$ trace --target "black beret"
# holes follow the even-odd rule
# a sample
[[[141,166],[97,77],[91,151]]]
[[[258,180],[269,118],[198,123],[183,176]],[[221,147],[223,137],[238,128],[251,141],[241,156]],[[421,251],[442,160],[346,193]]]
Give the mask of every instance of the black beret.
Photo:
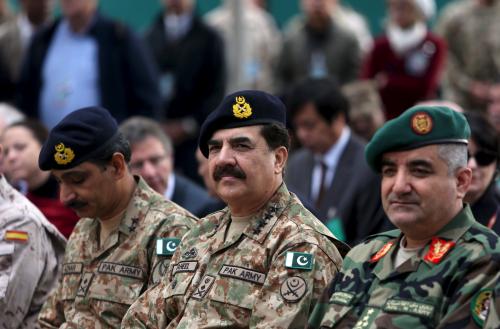
[[[106,109],[98,107],[87,107],[75,111],[69,114],[65,117],[50,131],[49,135],[40,152],[39,159],[39,166],[41,170],[64,169],[72,168],[97,155],[118,136],[118,129],[117,122]]]
[[[463,114],[455,111],[445,106],[421,106],[413,107],[403,112],[400,116],[385,123],[374,135],[366,147],[365,151],[365,155],[367,162],[374,171],[380,171],[380,165],[383,153],[393,151],[400,151],[413,149],[433,144],[454,143],[467,144],[470,136],[470,128]]]
[[[207,144],[213,133],[220,129],[234,128],[238,127],[276,123],[286,126],[286,108],[282,101],[277,97],[262,91],[254,90],[245,90],[233,93],[225,97],[216,109],[210,114],[202,125],[200,130],[199,141],[199,146],[202,153],[205,157],[208,157],[208,146]]]

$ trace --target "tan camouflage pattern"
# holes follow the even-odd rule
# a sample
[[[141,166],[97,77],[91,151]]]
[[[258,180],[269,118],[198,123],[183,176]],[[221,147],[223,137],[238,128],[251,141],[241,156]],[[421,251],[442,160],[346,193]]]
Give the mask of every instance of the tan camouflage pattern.
[[[141,177],[138,182],[135,192],[123,216],[119,229],[110,235],[100,249],[98,242],[99,221],[93,218],[84,218],[79,221],[68,242],[64,262],[62,279],[58,289],[45,304],[39,316],[39,322],[42,328],[120,328],[121,321],[130,305],[148,288],[157,284],[168,266],[170,256],[160,256],[156,254],[156,238],[167,237],[175,237],[180,239],[188,230],[196,224],[196,218],[186,210],[164,198],[149,187]]]
[[[313,216],[283,184],[269,202],[251,219],[243,232],[229,239],[223,239],[231,217],[230,209],[226,208],[203,219],[200,224],[186,235],[174,255],[167,275],[160,285],[146,292],[129,310],[122,323],[122,328],[276,328],[304,328],[307,318],[320,294],[341,266],[342,258],[336,246],[343,247],[320,221]],[[315,256],[312,270],[285,268],[285,258],[288,251],[310,253]],[[240,275],[244,272],[243,278],[223,275],[224,269],[228,267],[238,268],[235,273]]]
[[[500,29],[500,1],[491,7],[478,5],[478,1],[460,1],[451,3],[444,9],[436,28],[436,32],[444,38],[448,45],[448,54],[444,74],[443,88],[444,98],[456,102],[468,111],[476,110],[485,111],[486,105],[476,101],[468,91],[472,81],[480,81],[484,83],[500,83],[500,39],[497,34]]]
[[[56,229],[32,203],[7,183],[6,179],[0,175],[0,328],[14,328],[18,329],[35,328],[39,311],[51,292],[57,285],[63,259],[66,240],[62,234]],[[26,232],[28,237],[27,241],[14,241],[5,237],[5,232],[13,230]]]
[[[439,238],[457,243],[441,259],[437,264],[423,259],[430,249],[430,243],[419,253],[395,268],[393,262],[402,236],[399,229],[375,235],[351,250],[344,260],[343,268],[330,285],[317,305],[310,319],[308,328],[375,328],[398,329],[441,328],[483,328],[485,316],[484,303],[478,303],[474,297],[482,291],[491,291],[500,280],[500,239],[494,232],[477,223],[473,217],[469,205],[460,213],[437,234]],[[369,261],[389,241],[395,242],[390,250],[377,261]],[[471,311],[477,307],[479,311],[476,318]],[[499,304],[497,300],[490,303],[491,307]],[[494,328],[500,327],[497,321]]]

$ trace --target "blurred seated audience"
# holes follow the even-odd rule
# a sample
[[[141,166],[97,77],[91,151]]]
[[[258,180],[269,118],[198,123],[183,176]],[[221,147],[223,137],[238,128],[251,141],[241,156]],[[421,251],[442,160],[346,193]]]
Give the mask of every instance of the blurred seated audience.
[[[64,206],[59,200],[59,187],[54,177],[49,172],[41,170],[38,165],[38,158],[42,145],[48,136],[48,132],[45,126],[39,122],[34,120],[25,120],[13,124],[4,129],[1,138],[1,142],[3,145],[3,162],[5,175],[9,182],[14,186],[29,199],[66,238],[69,237],[78,220],[78,216],[69,208]]]
[[[497,219],[500,208],[500,193],[495,183],[499,161],[499,135],[495,129],[483,114],[472,112],[466,113],[464,113],[471,129],[471,136],[468,146],[468,165],[472,170],[472,181],[464,199],[464,201],[470,204],[474,216],[478,222],[492,229],[498,234],[500,234],[500,220]]]
[[[366,141],[370,141],[374,133],[384,124],[385,120],[383,105],[375,85],[372,81],[355,81],[343,86],[342,91],[349,101],[349,125],[355,134],[361,137]]]
[[[435,9],[434,0],[387,0],[387,6],[388,16],[385,34],[376,39],[372,50],[365,60],[362,71],[361,77],[365,79],[374,79],[383,102],[387,120],[394,118],[419,101],[435,97],[441,72],[443,68],[446,51],[446,47],[444,41],[429,30],[426,23],[434,15]]]

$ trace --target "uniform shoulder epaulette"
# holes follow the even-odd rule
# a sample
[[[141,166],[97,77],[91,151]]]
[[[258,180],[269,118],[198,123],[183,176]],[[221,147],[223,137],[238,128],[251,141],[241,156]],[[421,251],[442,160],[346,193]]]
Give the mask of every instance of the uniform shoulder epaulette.
[[[496,251],[500,250],[500,239],[498,235],[493,231],[476,222],[471,227],[463,236],[464,241],[468,242],[473,241],[477,242],[483,246],[485,250],[490,251]]]

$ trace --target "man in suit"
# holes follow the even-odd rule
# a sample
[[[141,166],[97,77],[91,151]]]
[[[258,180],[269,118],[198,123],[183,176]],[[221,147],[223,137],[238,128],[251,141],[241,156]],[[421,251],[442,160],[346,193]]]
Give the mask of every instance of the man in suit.
[[[133,117],[121,123],[120,130],[131,145],[132,152],[130,164],[132,173],[142,176],[150,187],[170,200],[185,208],[197,216],[202,217],[212,212],[223,208],[218,201],[209,196],[205,190],[189,179],[173,172],[173,150],[171,141],[156,122],[150,119],[143,117]]]
[[[315,202],[319,217],[329,228],[337,233],[340,225],[343,229],[347,243],[355,244],[367,236],[383,229],[387,222],[380,201],[380,178],[369,170],[364,158],[364,143],[353,134],[348,126],[348,101],[334,81],[329,79],[316,79],[310,78],[299,83],[292,89],[288,98],[289,108],[296,135],[303,147],[291,155],[286,174],[286,181],[290,188],[307,197]]]

